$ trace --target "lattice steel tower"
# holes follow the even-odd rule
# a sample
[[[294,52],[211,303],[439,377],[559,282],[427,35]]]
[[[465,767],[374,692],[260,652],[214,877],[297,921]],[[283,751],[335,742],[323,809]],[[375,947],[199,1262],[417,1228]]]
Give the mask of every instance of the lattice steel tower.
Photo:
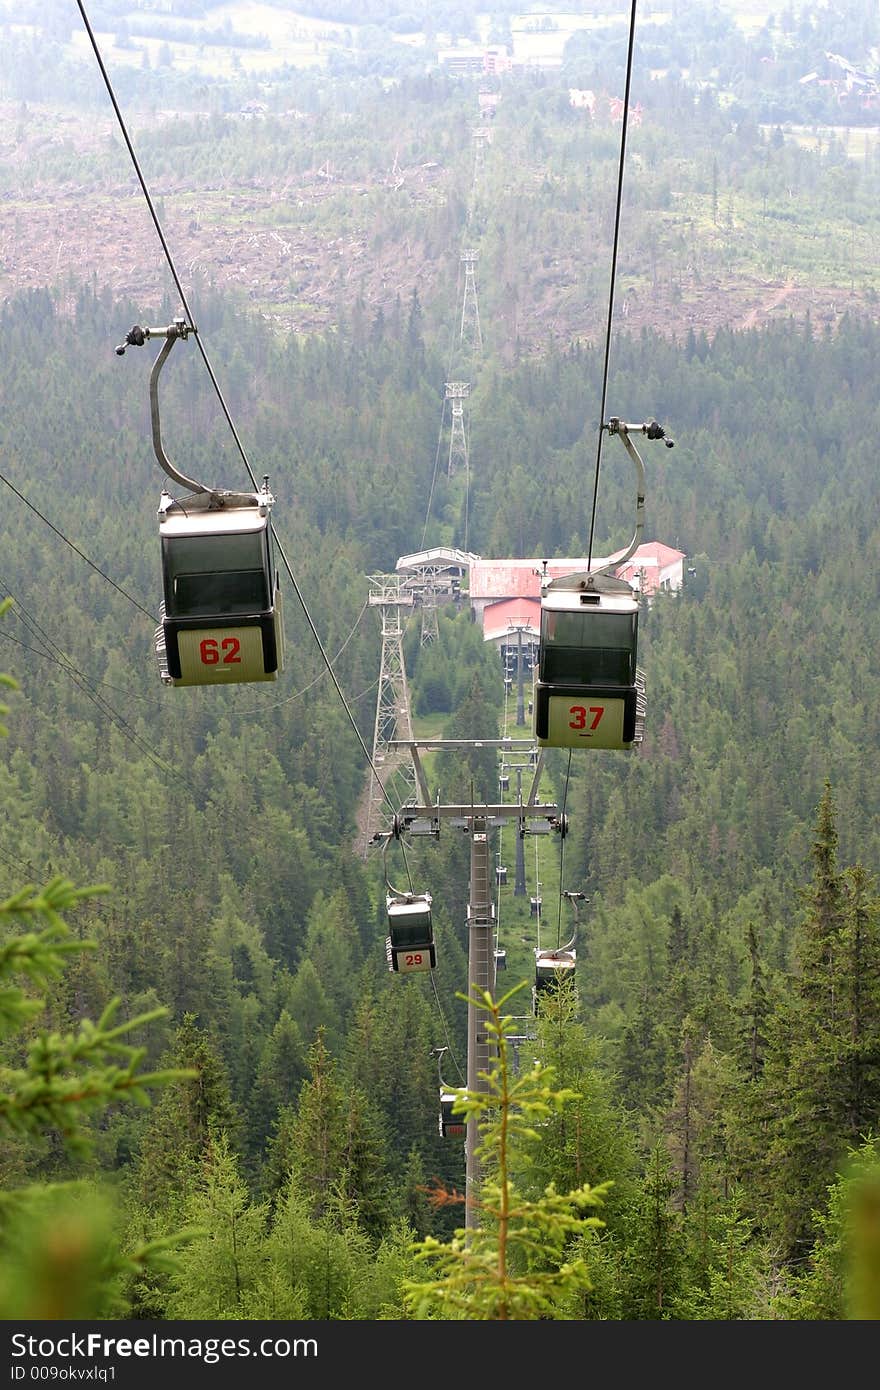
[[[465,274],[460,331],[460,342],[469,344],[474,353],[481,353],[483,348],[475,275],[475,269],[478,253],[472,249],[466,249],[461,252],[460,260],[463,265]]]
[[[439,627],[436,594],[426,593],[422,596],[421,609],[420,646],[425,646],[437,640],[439,635]]]
[[[401,575],[370,575],[369,606],[380,608],[382,644],[372,755],[378,778],[371,772],[364,842],[364,856],[374,836],[390,833],[394,811],[389,804],[389,797],[395,810],[409,800],[415,788],[414,772],[408,751],[388,747],[395,740],[413,740],[410,700],[405,667],[403,643],[405,627],[405,612],[413,607],[414,595],[403,588]]]
[[[462,382],[447,382],[445,385],[446,399],[451,401],[451,424],[447,475],[452,478],[462,464],[468,471],[468,450],[464,419],[464,402],[469,396],[470,384]]]
[[[492,137],[491,127],[484,125],[472,127],[472,133],[474,144],[474,159],[473,182],[476,183],[482,163],[483,151],[487,143],[491,143]]]

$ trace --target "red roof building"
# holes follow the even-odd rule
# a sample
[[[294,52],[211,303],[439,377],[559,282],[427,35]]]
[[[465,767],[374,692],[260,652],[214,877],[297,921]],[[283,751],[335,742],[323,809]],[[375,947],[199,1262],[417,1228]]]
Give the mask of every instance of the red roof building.
[[[506,646],[512,632],[522,628],[537,640],[540,626],[540,604],[542,575],[552,578],[613,563],[614,555],[605,560],[595,557],[590,565],[585,557],[549,559],[544,570],[544,561],[534,559],[508,559],[488,560],[473,555],[469,567],[469,600],[475,617],[482,621],[484,638]],[[671,592],[682,588],[684,573],[685,553],[657,541],[639,545],[629,561],[614,572],[650,600],[657,592]]]
[[[486,641],[495,641],[506,640],[521,629],[528,638],[538,639],[540,631],[540,599],[510,599],[490,604],[483,611],[483,634]]]
[[[606,559],[594,557],[590,565],[585,557],[547,559],[520,559],[508,558],[491,560],[453,548],[443,547],[400,557],[396,567],[408,589],[432,593],[435,601],[452,598],[466,589],[473,616],[482,622],[485,640],[495,641],[502,649],[513,643],[539,641],[542,577],[550,579],[614,564],[614,554]],[[681,589],[684,577],[685,552],[653,540],[639,546],[628,561],[614,571],[650,601],[656,593]]]
[[[649,598],[658,592],[670,592],[682,588],[686,554],[661,542],[650,542],[639,546],[630,560],[616,571],[618,576],[627,580]]]

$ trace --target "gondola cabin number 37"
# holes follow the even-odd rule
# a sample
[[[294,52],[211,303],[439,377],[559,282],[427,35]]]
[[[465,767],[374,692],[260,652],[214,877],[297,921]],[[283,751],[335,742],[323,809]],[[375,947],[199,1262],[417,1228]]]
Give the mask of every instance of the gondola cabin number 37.
[[[672,448],[673,444],[657,421],[633,426],[613,417],[604,428],[621,439],[636,469],[637,489],[635,531],[628,547],[611,562],[542,582],[540,645],[534,704],[536,741],[539,745],[564,748],[631,749],[643,741],[645,710],[645,676],[637,665],[639,597],[630,584],[613,572],[630,558],[638,547],[644,524],[644,464],[629,435],[639,432]]]
[[[549,594],[542,605],[541,648],[536,714],[536,732],[539,743],[557,747],[627,748],[635,741],[638,699],[636,658],[638,599],[628,584],[605,575],[590,578],[582,586],[569,590],[558,589]]]

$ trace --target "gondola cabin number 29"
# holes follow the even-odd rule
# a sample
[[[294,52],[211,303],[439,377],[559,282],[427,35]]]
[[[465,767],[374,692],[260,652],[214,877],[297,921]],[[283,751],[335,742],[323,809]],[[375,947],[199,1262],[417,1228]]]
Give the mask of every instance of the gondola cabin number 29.
[[[386,940],[386,953],[390,970],[404,974],[432,971],[436,964],[436,951],[433,935],[430,894],[389,894],[386,900],[389,934]]]

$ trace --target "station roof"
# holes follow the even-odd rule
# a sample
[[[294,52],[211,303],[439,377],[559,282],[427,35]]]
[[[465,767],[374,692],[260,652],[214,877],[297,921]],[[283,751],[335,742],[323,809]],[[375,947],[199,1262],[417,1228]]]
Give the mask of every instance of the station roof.
[[[467,569],[480,560],[479,556],[451,547],[438,547],[431,549],[398,557],[395,571],[402,572],[427,568],[448,567]]]
[[[511,599],[540,599],[543,560],[539,558],[509,558],[489,559],[451,547],[438,547],[402,556],[397,560],[396,570],[402,573],[423,571],[456,570],[469,574],[469,596],[472,601],[490,602]],[[660,572],[685,558],[684,553],[659,541],[650,541],[639,546],[629,561],[616,572],[629,582],[640,578],[642,590],[650,595],[659,585]],[[546,575],[551,579],[608,565],[625,552],[625,548],[608,557],[593,557],[590,564],[585,556],[547,559]]]
[[[510,559],[480,560],[470,566],[469,594],[472,601],[478,599],[497,600],[516,597],[540,599],[542,567],[541,559]],[[552,578],[586,568],[587,562],[583,559],[554,559],[548,561],[547,574]]]
[[[508,637],[515,641],[517,629],[523,628],[525,634],[537,639],[540,633],[540,599],[515,598],[490,604],[484,609],[482,617],[483,635],[485,641],[502,639]]]
[[[471,600],[489,601],[516,598],[540,599],[543,564],[542,559],[503,559],[491,560],[473,556],[469,569],[469,596]],[[644,574],[643,590],[650,595],[658,585],[657,576],[661,570],[685,558],[684,553],[661,542],[653,541],[639,546],[626,564],[617,573],[629,582]],[[548,558],[546,573],[550,580],[572,573],[598,569],[614,562],[616,555],[606,557],[593,557],[590,563],[586,557]],[[616,554],[625,554],[625,547]]]

